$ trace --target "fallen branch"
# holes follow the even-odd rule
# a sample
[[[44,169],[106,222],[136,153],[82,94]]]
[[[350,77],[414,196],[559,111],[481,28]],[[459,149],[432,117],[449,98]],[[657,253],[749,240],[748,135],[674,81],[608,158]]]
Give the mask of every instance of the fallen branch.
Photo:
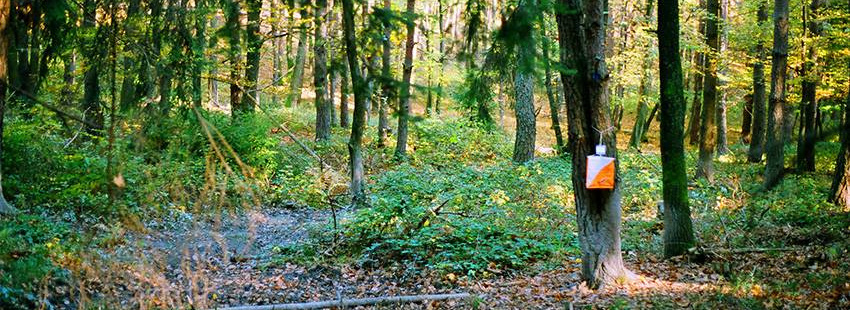
[[[433,209],[429,209],[429,212],[425,214],[418,224],[417,226],[417,230],[423,228],[424,226],[432,216],[434,217],[438,216],[440,211],[451,199],[447,199],[442,203],[440,205]]]
[[[711,248],[697,249],[696,253],[697,252],[719,254],[739,254],[754,253],[777,252],[798,251],[802,251],[807,250],[807,247],[780,247],[778,248],[748,248],[732,249],[720,248],[710,249]]]
[[[57,114],[71,119],[87,126],[91,128],[102,129],[101,126],[76,115],[66,112],[55,106],[45,101],[38,98],[34,95],[28,92],[13,85],[9,84],[2,80],[0,80],[2,84],[36,103]]]
[[[255,306],[242,306],[223,308],[217,308],[220,310],[281,310],[304,309],[319,309],[337,307],[350,307],[381,304],[408,303],[426,301],[433,301],[453,299],[462,299],[469,298],[471,294],[465,293],[458,293],[456,294],[416,295],[400,296],[390,296],[355,299],[344,299],[329,301],[324,301],[301,303],[279,304]]]

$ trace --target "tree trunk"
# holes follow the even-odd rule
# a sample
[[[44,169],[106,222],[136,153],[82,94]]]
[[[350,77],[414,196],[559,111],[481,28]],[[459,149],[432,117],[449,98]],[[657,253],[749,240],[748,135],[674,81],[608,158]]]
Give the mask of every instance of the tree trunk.
[[[550,59],[549,52],[549,42],[546,40],[547,36],[544,29],[542,41],[543,46],[542,50],[547,97],[549,104],[551,121],[556,140],[556,149],[558,155],[563,155],[566,151],[566,146],[563,137],[559,118],[560,106],[560,101],[555,94],[557,92],[557,88],[553,85]]]
[[[348,67],[349,67],[347,59],[343,61],[341,68],[340,99],[340,126],[343,128],[349,128],[349,115],[348,111],[349,87],[350,86],[349,81],[350,75]]]
[[[635,123],[629,146],[636,149],[639,149],[642,138],[649,125],[646,123],[648,110],[648,104],[651,85],[651,76],[650,72],[652,63],[652,57],[650,51],[652,43],[650,38],[645,47],[644,45],[644,60],[641,69],[641,77],[639,89],[639,101]],[[647,28],[652,24],[653,0],[647,0],[646,3],[644,18],[644,23]]]
[[[134,78],[132,75],[127,74],[123,78],[121,89],[121,95],[120,104],[121,110],[127,110],[136,105],[139,99],[136,92]],[[124,29],[125,33],[131,33],[138,30],[132,28],[134,23],[129,22],[138,18],[141,4],[139,0],[129,1],[127,12],[127,21],[125,21]],[[123,63],[123,68],[125,72],[133,72],[136,68],[136,59],[138,56],[133,50],[130,44],[125,44],[123,51],[124,56]]]
[[[573,173],[572,178],[577,214],[578,234],[582,252],[582,279],[594,288],[618,280],[630,279],[635,276],[625,268],[622,260],[620,235],[621,221],[621,195],[618,176],[613,190],[589,190],[585,188],[586,156],[594,153],[594,146],[599,140],[608,145],[606,156],[616,157],[616,132],[612,130],[609,108],[607,85],[610,77],[607,71],[604,54],[605,30],[604,12],[607,8],[603,0],[589,0],[583,3],[576,0],[559,0],[559,4],[567,8],[557,14],[562,63],[569,68],[576,68],[577,74],[562,73],[569,118],[569,147],[572,158]]]
[[[801,133],[798,138],[797,157],[797,169],[799,172],[810,171],[815,171],[815,146],[817,138],[817,132],[816,130],[818,105],[816,94],[819,77],[817,62],[817,47],[815,43],[820,34],[820,25],[818,21],[818,11],[821,4],[821,0],[813,0],[809,6],[809,16],[804,16],[803,20],[808,31],[808,39],[803,42],[809,42],[806,60],[804,58],[802,69],[802,85],[801,94],[802,98],[801,109],[802,124],[801,125]]]
[[[230,78],[230,102],[232,115],[236,115],[235,111],[239,109],[236,107],[240,104],[241,94],[241,89],[239,85],[239,70],[241,62],[239,56],[241,55],[240,34],[241,30],[240,21],[240,9],[238,0],[231,0],[226,7],[226,13],[225,28],[228,34],[229,44]]]
[[[314,78],[316,117],[316,141],[325,141],[330,138],[331,116],[333,106],[327,101],[327,68],[326,45],[327,29],[324,21],[326,17],[327,9],[327,0],[316,0],[315,5],[314,23],[315,27],[314,34],[314,70],[313,74]]]
[[[662,171],[664,210],[664,255],[670,257],[685,254],[695,243],[689,206],[684,141],[684,121],[686,106],[683,91],[681,60],[679,52],[679,19],[678,0],[659,0],[658,15],[659,66],[660,82],[660,128],[662,160]]]
[[[716,151],[719,156],[729,152],[727,138],[727,99],[728,91],[723,91],[719,98],[716,105],[716,124],[717,128],[716,137]],[[726,51],[728,46],[728,28],[726,27],[728,3],[728,0],[720,0],[721,2],[718,25],[723,25],[720,43],[720,47],[718,51],[718,56],[715,60],[715,66],[722,68],[713,72],[722,72],[718,77],[718,84],[723,87],[727,83],[725,79],[720,79],[719,76],[727,76],[728,66],[723,63],[723,55]]]
[[[6,88],[9,81],[8,76],[8,69],[7,65],[8,61],[9,39],[9,27],[11,20],[11,0],[0,0],[0,216],[17,212],[17,210],[7,202],[4,196],[2,185],[2,170],[3,148],[4,118],[6,103]]]
[[[382,96],[379,109],[378,140],[378,147],[384,147],[387,137],[388,121],[387,107],[392,102],[394,92],[393,88],[391,66],[391,34],[392,36],[391,25],[387,20],[383,25],[383,30],[382,55],[381,59],[382,63],[381,92]],[[384,9],[388,12],[392,10],[391,4],[391,0],[384,0]]]
[[[754,64],[753,71],[753,115],[752,134],[748,156],[748,162],[757,163],[762,160],[764,150],[765,132],[765,94],[764,71],[764,64],[766,60],[766,54],[763,40],[759,39],[757,43],[755,51],[757,59]],[[765,0],[760,2],[757,13],[757,20],[758,28],[761,29],[763,24],[767,22],[768,18],[768,2]]]
[[[196,32],[194,37],[194,41],[191,48],[192,54],[192,102],[195,107],[201,108],[203,95],[202,79],[201,77],[205,60],[204,53],[204,49],[207,44],[206,22],[207,22],[206,18],[197,18],[195,22],[195,28]],[[207,9],[205,0],[196,0],[196,14],[200,15],[205,14]]]
[[[331,109],[331,127],[336,127],[338,123],[337,111],[335,107],[336,95],[337,87],[339,84],[339,75],[338,68],[334,68],[335,65],[332,61],[331,68],[329,71],[329,76],[328,103]],[[335,55],[329,55],[329,59],[334,59]],[[333,43],[330,44],[333,46]]]
[[[83,5],[84,7],[84,14],[83,27],[88,31],[92,31],[96,34],[94,38],[83,43],[86,59],[86,71],[84,77],[84,93],[82,107],[86,120],[98,126],[95,127],[89,126],[85,127],[87,133],[94,136],[101,136],[103,127],[104,118],[101,104],[100,103],[100,93],[99,74],[101,62],[103,61],[102,48],[99,46],[97,37],[102,37],[102,29],[95,24],[96,19],[97,5],[95,1],[91,0],[86,0]]]
[[[438,4],[438,8],[439,46],[439,64],[440,72],[444,72],[444,66],[446,57],[445,54],[445,26],[443,2],[445,0],[437,0]],[[443,93],[443,74],[439,74],[437,84],[437,95],[434,108],[436,115],[440,115],[441,111],[440,109]]]
[[[699,132],[702,107],[704,79],[705,65],[705,54],[701,52],[697,52],[695,57],[696,61],[695,65],[696,69],[694,75],[693,94],[691,112],[688,124],[688,133],[690,145],[697,145],[699,142]],[[701,36],[704,36],[706,32],[706,19],[704,16],[700,18],[698,25],[698,31]],[[699,0],[699,8],[706,8],[706,0]]]
[[[299,3],[300,9],[300,19],[298,28],[299,36],[294,67],[290,83],[290,91],[285,104],[286,107],[290,107],[297,108],[300,102],[303,83],[304,70],[307,54],[307,33],[308,29],[307,24],[308,15],[307,10],[307,6],[309,6],[309,0],[296,0],[301,2]]]
[[[415,0],[407,0],[406,16],[411,20],[407,20],[407,32],[405,50],[405,55],[403,71],[403,79],[401,87],[401,95],[399,104],[398,115],[397,143],[395,152],[396,158],[402,158],[406,157],[408,134],[408,119],[410,111],[410,107],[411,87],[410,87],[413,65],[413,56],[415,28]]]
[[[273,52],[272,85],[277,86],[281,79],[284,73],[283,68],[283,49],[283,38],[277,37],[272,39],[273,45]],[[283,5],[282,3],[278,4],[276,0],[271,0],[271,16],[274,20],[271,24],[271,29],[272,33],[277,35],[280,31],[280,26],[283,19],[283,15],[281,12]],[[272,106],[277,107],[279,102],[279,98],[276,91],[272,95]]]
[[[246,38],[247,49],[246,53],[245,86],[246,90],[241,99],[241,104],[234,107],[234,115],[241,113],[250,113],[254,111],[255,107],[260,102],[258,88],[261,52],[263,40],[260,36],[260,31],[261,25],[260,14],[262,10],[262,0],[246,0],[247,15]]]
[[[535,49],[532,24],[534,7],[536,7],[535,0],[529,1],[520,1],[513,15],[508,22],[517,33],[523,34],[516,45],[517,60],[514,83],[516,123],[515,142],[513,154],[513,161],[517,163],[524,163],[533,159],[536,139],[536,120],[534,110],[534,79],[533,75],[535,64],[534,54]]]
[[[774,10],[774,28],[773,55],[771,75],[771,86],[768,107],[768,117],[766,139],[766,149],[767,157],[763,187],[769,189],[776,185],[781,180],[784,170],[784,156],[786,100],[786,79],[787,75],[789,6],[789,0],[776,0]]]
[[[700,130],[700,140],[699,157],[697,165],[696,178],[706,178],[709,182],[713,182],[713,159],[715,150],[716,136],[716,129],[715,118],[717,113],[716,109],[717,99],[717,66],[718,60],[717,56],[719,45],[718,23],[717,18],[719,15],[720,8],[718,0],[707,0],[707,9],[706,42],[709,48],[709,52],[705,56],[705,64],[702,115]]]
[[[831,188],[831,200],[838,205],[846,208],[850,207],[850,86],[844,108],[845,114],[843,125],[843,130],[841,131],[841,148],[837,156],[836,167],[834,172],[833,181]]]
[[[365,198],[364,189],[364,184],[365,186],[362,150],[362,141],[366,117],[365,96],[367,96],[366,87],[365,83],[361,76],[358,62],[357,41],[355,36],[354,11],[352,0],[342,0],[344,38],[347,56],[354,92],[355,103],[353,121],[350,139],[348,144],[348,148],[350,157],[349,165],[351,182],[350,187],[353,204],[357,205],[363,202]]]
[[[753,111],[752,113],[753,105],[753,101],[752,94],[747,94],[744,98],[744,106],[742,110],[742,117],[741,138],[742,142],[746,144],[750,143],[750,137],[752,125],[752,121]]]

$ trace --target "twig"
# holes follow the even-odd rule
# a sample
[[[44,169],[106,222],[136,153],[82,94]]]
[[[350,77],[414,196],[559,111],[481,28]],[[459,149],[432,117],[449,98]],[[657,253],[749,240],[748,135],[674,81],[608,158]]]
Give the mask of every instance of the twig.
[[[418,224],[417,226],[417,230],[421,229],[425,224],[432,216],[436,216],[439,215],[439,211],[452,199],[447,199],[434,209],[429,209],[429,212],[425,214]]]
[[[389,296],[355,299],[344,299],[340,298],[337,300],[300,303],[280,304],[256,306],[243,306],[223,308],[217,308],[220,310],[281,310],[304,309],[317,309],[337,307],[350,307],[381,304],[406,303],[414,302],[469,298],[471,295],[467,293],[459,293],[455,294],[416,295],[398,296]]]

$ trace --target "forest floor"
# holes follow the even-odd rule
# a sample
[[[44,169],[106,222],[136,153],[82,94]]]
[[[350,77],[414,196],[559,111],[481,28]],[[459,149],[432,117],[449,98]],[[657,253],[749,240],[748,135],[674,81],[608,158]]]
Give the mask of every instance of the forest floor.
[[[833,290],[820,291],[811,288],[785,292],[771,290],[755,282],[747,283],[729,280],[731,274],[737,271],[765,273],[779,282],[806,274],[811,275],[822,269],[835,273],[838,263],[825,260],[824,248],[815,246],[768,249],[741,249],[736,252],[703,252],[699,255],[664,261],[652,253],[624,252],[627,266],[639,276],[633,282],[612,284],[594,292],[580,283],[580,261],[564,261],[560,267],[519,272],[506,272],[494,277],[476,279],[400,267],[372,268],[353,262],[330,262],[319,264],[280,263],[275,260],[276,247],[302,243],[314,229],[331,224],[331,211],[289,206],[265,208],[205,221],[186,220],[166,225],[147,225],[153,229],[164,228],[132,237],[146,241],[142,251],[145,257],[167,257],[163,274],[168,282],[178,285],[188,279],[210,298],[210,307],[273,304],[388,296],[467,292],[473,295],[471,299],[409,304],[385,304],[367,308],[444,309],[467,308],[499,309],[646,308],[690,308],[699,309],[734,308],[740,309],[777,308],[834,309],[850,307],[850,284],[837,285]],[[337,210],[338,221],[346,218],[351,210]],[[187,261],[195,262],[193,267],[187,267]]]

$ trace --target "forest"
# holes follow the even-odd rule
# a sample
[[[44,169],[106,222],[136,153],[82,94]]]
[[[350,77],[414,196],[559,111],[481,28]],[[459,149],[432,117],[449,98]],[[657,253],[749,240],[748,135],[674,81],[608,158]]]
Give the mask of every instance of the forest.
[[[0,0],[0,309],[661,309],[847,309],[850,303],[850,0]]]

